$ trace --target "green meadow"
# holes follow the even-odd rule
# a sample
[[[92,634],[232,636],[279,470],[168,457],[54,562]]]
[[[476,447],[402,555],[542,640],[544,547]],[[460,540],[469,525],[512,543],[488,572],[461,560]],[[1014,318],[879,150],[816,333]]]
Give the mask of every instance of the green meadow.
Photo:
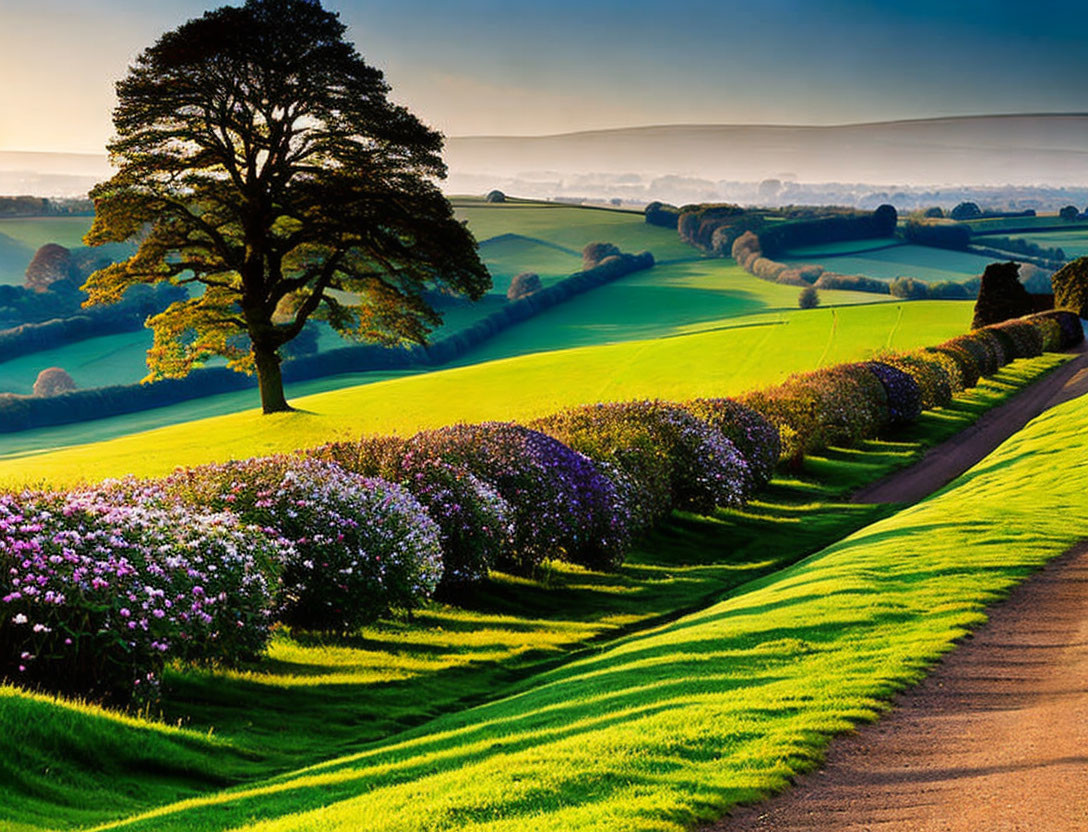
[[[1088,256],[1088,227],[1084,226],[1063,231],[1051,231],[1006,235],[1014,239],[1022,239],[1046,248],[1061,248],[1069,259]],[[987,237],[975,237],[975,242],[980,245],[987,245]]]
[[[136,829],[228,829],[268,817],[287,828],[320,829],[326,817],[343,828],[407,829],[512,828],[531,822],[546,828],[681,828],[717,812],[733,795],[748,799],[816,759],[824,731],[842,727],[849,716],[869,716],[894,684],[882,673],[922,643],[897,631],[908,603],[873,585],[898,559],[882,549],[868,555],[860,576],[856,564],[807,567],[776,590],[767,576],[896,510],[843,502],[847,490],[915,460],[924,448],[961,430],[980,414],[1066,359],[1050,355],[1017,363],[896,436],[809,460],[805,473],[780,479],[745,510],[720,510],[710,517],[678,514],[639,548],[617,574],[602,574],[554,563],[533,579],[498,574],[457,608],[434,603],[410,620],[387,621],[344,640],[324,641],[280,631],[265,661],[240,671],[190,670],[168,674],[162,711],[151,721],[2,689],[0,715],[14,729],[0,740],[0,765],[10,786],[0,790],[0,814],[22,830],[84,827],[181,799],[189,800],[122,826]],[[627,815],[662,801],[670,813],[634,822]],[[879,643],[849,655],[871,626]],[[925,635],[943,639],[947,622],[940,616]],[[856,638],[841,635],[840,624],[865,622]],[[874,664],[883,671],[868,681],[873,693],[857,688]],[[865,531],[862,541],[884,541],[887,533]],[[935,596],[929,592],[909,604],[921,608]],[[701,774],[714,766],[723,768],[707,780]],[[949,612],[973,610],[967,600]],[[916,674],[922,654],[908,661]],[[996,577],[982,573],[964,584]]]
[[[902,276],[916,278],[925,282],[963,281],[981,274],[992,259],[974,254],[914,245],[898,245],[845,256],[826,256],[816,257],[810,253],[803,257],[794,253],[784,261],[793,264],[816,262],[827,270],[846,274],[857,274],[873,278],[889,280]]]
[[[638,398],[681,399],[704,395],[728,395],[775,383],[796,372],[870,356],[886,349],[905,350],[936,343],[967,330],[973,309],[969,302],[930,301],[889,303],[769,312],[687,334],[527,354],[302,397],[294,401],[297,412],[264,416],[253,410],[193,421],[70,448],[0,457],[0,485],[48,482],[59,485],[96,477],[163,474],[182,462],[188,464],[288,450],[364,433],[411,431],[459,421],[529,419],[572,404]],[[504,341],[497,338],[481,349],[502,350]]]

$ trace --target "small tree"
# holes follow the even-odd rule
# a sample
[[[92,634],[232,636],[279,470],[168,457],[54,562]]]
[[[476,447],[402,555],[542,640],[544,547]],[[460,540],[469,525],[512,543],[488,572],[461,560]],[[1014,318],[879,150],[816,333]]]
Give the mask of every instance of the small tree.
[[[820,303],[819,293],[815,287],[810,285],[802,289],[799,295],[798,303],[800,309],[812,309],[818,307]]]
[[[501,190],[490,190],[485,197],[485,201],[489,203],[504,203],[506,200],[506,196]]]
[[[981,217],[982,212],[977,203],[967,201],[963,201],[953,208],[950,214],[951,218],[955,220],[966,220],[975,219]]]
[[[1067,221],[1075,221],[1079,215],[1078,209],[1073,205],[1068,205],[1060,209],[1059,214],[1060,218]]]
[[[47,243],[38,249],[25,272],[25,287],[38,292],[46,292],[55,283],[72,280],[77,275],[69,249],[56,243]]]
[[[944,218],[944,211],[940,207],[936,207],[931,207],[925,210],[923,216],[927,218]]]
[[[309,319],[321,316],[342,335],[388,344],[422,342],[441,319],[424,294],[429,288],[479,299],[491,284],[471,236],[433,181],[445,177],[441,136],[388,98],[389,88],[380,72],[366,64],[344,36],[345,26],[315,0],[248,0],[243,7],[222,7],[169,32],[143,53],[117,87],[116,133],[108,148],[118,173],[92,191],[97,216],[85,240],[90,245],[124,241],[142,233],[136,255],[92,274],[85,285],[90,304],[117,302],[128,287],[140,283],[200,284],[202,293],[175,303],[149,321],[156,338],[148,354],[149,378],[181,377],[213,355],[225,356],[233,369],[257,373],[264,412],[287,411],[280,368],[280,348],[300,334]],[[285,321],[273,320],[283,298],[293,297],[295,314]]]
[[[39,373],[33,386],[33,395],[37,397],[50,397],[77,390],[75,382],[65,370],[59,367],[52,367],[43,370]]]
[[[582,252],[583,256],[583,268],[588,270],[595,267],[608,257],[618,255],[621,253],[619,248],[613,244],[602,242],[591,242],[584,247]]]
[[[538,274],[530,272],[525,272],[517,275],[513,278],[507,292],[507,297],[509,301],[514,301],[538,291],[542,288],[542,283]]]
[[[1055,308],[1069,310],[1074,312],[1083,319],[1088,319],[1088,257],[1081,257],[1066,265],[1053,275],[1051,282],[1055,298]]]

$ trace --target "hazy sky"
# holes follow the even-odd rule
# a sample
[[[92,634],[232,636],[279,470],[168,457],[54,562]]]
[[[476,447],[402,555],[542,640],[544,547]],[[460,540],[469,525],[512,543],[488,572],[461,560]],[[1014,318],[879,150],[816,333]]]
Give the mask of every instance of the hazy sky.
[[[326,7],[339,11],[362,55],[387,72],[395,97],[448,135],[533,134],[662,123],[836,123],[962,114],[1025,112],[1088,112],[1088,2],[998,2],[994,0],[916,0],[904,4],[845,0],[680,0],[325,0]],[[0,0],[0,149],[101,151],[109,135],[113,85],[136,54],[163,32],[221,3],[192,0]]]

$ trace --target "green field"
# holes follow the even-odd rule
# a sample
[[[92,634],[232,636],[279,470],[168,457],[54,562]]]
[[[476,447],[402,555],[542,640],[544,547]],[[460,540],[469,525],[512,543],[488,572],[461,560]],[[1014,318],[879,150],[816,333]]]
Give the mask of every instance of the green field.
[[[744,320],[743,324],[680,336],[537,353],[330,392],[295,400],[299,412],[264,417],[253,411],[217,417],[109,440],[96,445],[0,459],[0,483],[15,484],[33,481],[69,482],[83,478],[168,472],[180,459],[194,465],[209,460],[287,450],[366,432],[410,431],[460,420],[531,418],[571,404],[643,397],[684,398],[701,395],[728,395],[778,382],[791,373],[864,357],[883,349],[908,349],[936,343],[967,330],[973,309],[969,302],[938,301],[876,304],[767,313]],[[501,341],[483,348],[502,349]]]
[[[824,257],[847,255],[859,252],[866,252],[908,245],[902,241],[894,240],[886,238],[850,240],[839,242],[799,247],[790,250],[787,255],[794,259],[808,258],[812,262],[820,263]]]
[[[588,243],[597,241],[613,243],[626,252],[652,251],[658,261],[698,259],[701,255],[699,251],[681,241],[676,231],[646,224],[641,213],[636,212],[589,208],[551,203],[525,202],[493,204],[453,197],[457,217],[465,220],[479,243],[504,234],[515,234],[553,244],[579,252]]]
[[[180,798],[191,798],[116,827],[147,830],[221,830],[267,819],[270,829],[615,829],[678,830],[720,814],[728,805],[783,786],[791,773],[813,766],[828,735],[880,711],[884,699],[979,618],[980,605],[1088,530],[1080,513],[1067,518],[1057,509],[1082,504],[1085,484],[1057,455],[1084,456],[1088,408],[1070,406],[1042,420],[937,498],[867,528],[784,572],[773,572],[895,509],[839,503],[841,491],[911,461],[923,447],[953,432],[1064,357],[1052,356],[1016,364],[894,439],[812,460],[805,477],[780,481],[744,511],[720,511],[710,518],[679,515],[644,545],[615,576],[560,566],[537,582],[499,575],[462,609],[434,605],[411,622],[388,622],[345,642],[298,641],[281,632],[265,662],[244,673],[189,672],[168,676],[163,719],[188,718],[186,731],[0,689],[0,715],[13,730],[0,739],[0,768],[22,793],[17,805],[4,799],[15,830],[84,826]],[[654,618],[695,605],[706,609],[654,629]],[[254,782],[256,776],[285,769],[291,760],[315,764]],[[761,577],[718,603],[721,592]]]
[[[899,276],[913,277],[928,283],[947,281],[960,282],[980,275],[993,259],[968,253],[913,245],[903,245],[876,251],[841,257],[790,257],[784,261],[793,265],[808,262],[816,262],[827,270],[847,274],[856,274],[878,279],[891,280]]]
[[[1084,226],[1064,231],[1052,231],[1005,235],[1014,239],[1022,239],[1046,248],[1061,248],[1069,259],[1088,256],[1088,227]],[[977,245],[985,246],[989,244],[986,236],[978,236],[973,238],[972,242]]]
[[[1033,217],[1018,217],[971,220],[965,222],[971,229],[973,234],[1005,233],[1008,229],[1031,229],[1040,228],[1047,229],[1068,227],[1075,228],[1088,229],[1088,222],[1080,221],[1067,221],[1062,219],[1056,214],[1043,214]]]
[[[20,790],[19,811],[1,810],[0,817],[16,818],[32,828],[82,825],[326,758],[333,754],[355,754],[397,737],[424,719],[506,693],[536,697],[538,676],[579,647],[647,627],[663,616],[713,603],[723,591],[790,563],[889,513],[891,506],[854,506],[840,502],[842,492],[913,460],[928,445],[949,436],[1026,383],[1066,359],[1051,355],[1005,368],[1002,373],[889,441],[867,442],[860,449],[811,459],[803,478],[779,480],[744,511],[719,511],[711,519],[680,514],[635,552],[618,574],[605,575],[557,564],[535,581],[498,574],[459,609],[435,604],[408,621],[389,621],[345,641],[297,640],[284,630],[273,642],[268,659],[244,672],[187,671],[168,675],[162,716],[168,725],[181,721],[192,730],[182,731],[136,720],[119,721],[110,714],[0,689],[0,719],[13,729],[0,739],[0,768]],[[245,802],[208,825],[184,815],[176,823],[149,820],[141,829],[220,828],[251,811]],[[545,691],[555,675],[543,677]]]

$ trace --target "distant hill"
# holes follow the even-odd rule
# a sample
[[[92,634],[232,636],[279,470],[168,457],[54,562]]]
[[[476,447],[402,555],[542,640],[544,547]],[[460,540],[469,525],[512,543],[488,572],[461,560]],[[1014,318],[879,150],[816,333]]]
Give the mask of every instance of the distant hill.
[[[1088,185],[1088,114],[1050,114],[958,117],[836,126],[703,125],[652,126],[535,137],[489,136],[448,138],[446,158],[452,173],[514,177],[547,172],[570,176],[586,173],[695,176],[705,180],[756,181],[767,178],[794,179],[805,182],[861,182],[912,185]]]
[[[0,150],[0,195],[23,195],[76,197],[84,195],[97,182],[109,177],[111,170],[105,154],[86,154],[10,151]]]

